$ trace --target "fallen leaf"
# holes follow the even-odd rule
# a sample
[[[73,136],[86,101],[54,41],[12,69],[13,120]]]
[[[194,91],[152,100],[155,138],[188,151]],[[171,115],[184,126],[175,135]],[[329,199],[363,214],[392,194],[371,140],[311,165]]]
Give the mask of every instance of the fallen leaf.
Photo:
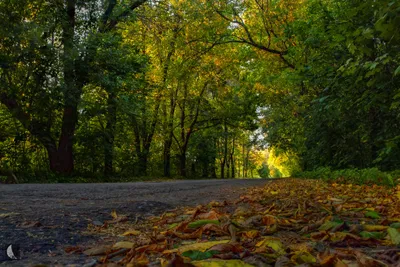
[[[2,213],[0,214],[0,218],[6,218],[12,216],[19,215],[19,213],[12,212],[10,213]]]
[[[374,232],[377,231],[383,231],[387,229],[388,227],[389,226],[377,225],[363,225],[362,228],[366,231]]]
[[[177,231],[178,230],[172,231],[172,235],[176,235],[175,236],[180,238],[184,240],[191,239],[196,239],[201,237],[203,232],[203,228],[198,228],[195,232],[189,233],[179,233],[181,232]]]
[[[365,217],[366,217],[374,219],[379,219],[380,217],[379,213],[375,211],[368,211],[365,213]]]
[[[129,230],[122,234],[122,236],[136,236],[141,234],[141,232],[136,230]]]
[[[261,241],[256,244],[256,247],[269,247],[273,249],[278,255],[282,255],[285,254],[284,246],[283,245],[279,238],[270,237],[266,237]]]
[[[87,255],[88,256],[93,256],[104,255],[108,252],[109,248],[107,247],[99,247],[97,248],[92,248],[84,251],[83,254]]]
[[[388,232],[390,238],[392,243],[395,245],[400,245],[400,234],[398,230],[399,229],[392,228],[388,228],[387,232]]]
[[[82,252],[82,248],[78,246],[70,246],[65,248],[64,247],[64,251],[69,254],[72,253],[78,253]]]
[[[182,256],[192,259],[190,260],[195,260],[200,261],[198,260],[203,260],[211,258],[215,255],[219,253],[221,253],[220,252],[213,250],[211,250],[204,252],[196,250],[190,250],[185,252],[184,253],[183,251]]]
[[[133,242],[123,241],[119,242],[118,242],[113,245],[113,248],[118,249],[127,248],[125,249],[130,249],[134,247],[136,245]]]
[[[224,260],[212,259],[214,260],[210,260],[196,261],[192,262],[193,265],[197,267],[253,267],[253,265],[248,264],[245,262],[241,260]]]
[[[390,226],[392,228],[394,228],[399,229],[400,227],[400,222],[396,223],[392,223]]]
[[[297,251],[299,252],[295,252],[293,256],[291,257],[291,261],[297,265],[299,265],[305,263],[315,263],[317,259],[308,252],[304,251]]]
[[[207,224],[213,224],[218,225],[221,223],[217,220],[197,220],[199,221],[192,222],[188,224],[188,228],[194,229],[198,228]]]
[[[385,237],[385,233],[383,232],[372,232],[362,231],[364,232],[360,232],[359,235],[364,238],[366,238],[381,239]]]
[[[204,252],[205,251],[214,246],[218,244],[228,243],[231,240],[222,240],[220,241],[212,241],[208,242],[196,243],[188,245],[185,245],[175,249],[169,250],[164,251],[163,253],[165,254],[178,253],[182,253],[191,250],[196,250]]]
[[[117,219],[115,218],[119,218],[118,217],[117,213],[114,209],[111,213],[112,218]]]
[[[221,215],[216,212],[215,210],[211,210],[210,212],[206,213],[202,213],[197,215],[196,218],[204,220],[218,220]]]
[[[151,245],[147,245],[139,247],[134,250],[137,252],[142,253],[146,251],[155,252],[163,252],[166,248],[166,244],[149,244]]]
[[[259,236],[260,234],[261,233],[257,230],[249,230],[251,231],[246,231],[239,233],[243,236],[250,239],[253,239]]]
[[[326,231],[331,230],[331,229],[341,225],[343,224],[343,222],[337,221],[328,221],[326,222],[317,229],[321,231]]]
[[[277,223],[277,218],[275,216],[269,215],[267,215],[263,217],[262,220],[263,224],[267,226],[276,225]]]
[[[149,260],[145,254],[143,253],[139,255],[137,255],[131,260],[131,263],[135,264],[133,265],[136,266],[148,266],[149,262]]]
[[[233,252],[238,253],[243,251],[243,249],[240,245],[239,243],[232,244],[230,243],[225,243],[221,244],[218,244],[210,248],[209,250],[217,251],[221,253]]]

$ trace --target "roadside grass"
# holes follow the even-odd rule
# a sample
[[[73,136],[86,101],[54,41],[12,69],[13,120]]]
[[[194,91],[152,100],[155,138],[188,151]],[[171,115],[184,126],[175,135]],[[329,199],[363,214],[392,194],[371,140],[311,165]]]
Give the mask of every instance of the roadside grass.
[[[357,169],[351,169],[333,170],[328,167],[321,167],[311,171],[307,171],[296,173],[292,176],[297,178],[316,179],[320,179],[327,182],[348,183],[356,184],[361,185],[374,185],[372,184],[383,185],[393,187],[400,182],[400,170],[389,172],[385,172],[381,171],[377,168]]]

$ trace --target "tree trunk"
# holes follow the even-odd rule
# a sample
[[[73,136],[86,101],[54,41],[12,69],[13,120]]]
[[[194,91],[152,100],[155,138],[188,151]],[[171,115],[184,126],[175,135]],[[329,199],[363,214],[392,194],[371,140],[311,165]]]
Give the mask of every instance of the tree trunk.
[[[171,138],[165,141],[164,144],[163,160],[164,170],[164,177],[171,177],[171,154],[172,136]]]
[[[148,153],[145,151],[143,151],[139,153],[138,157],[139,161],[138,172],[138,176],[147,176],[147,171],[148,157]]]
[[[216,169],[216,153],[215,150],[211,157],[211,163],[210,161],[211,168],[210,166],[211,170],[210,170],[211,172],[211,178],[217,178]],[[216,149],[216,140],[214,139],[213,141],[214,149]]]
[[[186,177],[187,173],[186,172],[186,152],[183,152],[183,153],[179,155],[179,172],[180,176],[185,177]]]
[[[117,118],[117,112],[116,97],[114,93],[110,93],[108,97],[107,104],[107,115],[106,113],[107,122],[104,134],[104,172],[105,176],[109,176],[113,174],[113,169],[114,149],[115,129]]]
[[[74,41],[75,29],[75,0],[68,0],[66,9],[67,13],[67,20],[63,25],[62,42],[64,46],[63,65],[64,81],[65,85],[64,100],[64,109],[62,121],[62,128],[57,151],[52,150],[49,154],[50,158],[50,169],[56,173],[71,174],[74,170],[73,147],[73,139],[78,118],[78,114],[77,109],[81,94],[82,88],[77,82],[77,77],[75,72],[76,66]]]
[[[232,154],[231,161],[231,178],[235,178],[235,164],[233,155]]]
[[[231,165],[230,163],[231,167],[231,178],[235,178],[235,162],[234,158],[235,148],[235,138],[233,137],[232,145],[232,149],[230,157]]]
[[[225,178],[225,163],[223,159],[221,162],[221,173],[220,178],[223,179]]]
[[[53,172],[63,174],[69,174],[73,172],[74,168],[73,156],[72,151],[72,144],[67,141],[62,142],[67,145],[62,149],[56,149],[54,146],[50,147],[46,147],[47,151],[48,151],[49,163],[50,170]]]
[[[221,178],[224,178],[225,176],[225,165],[227,164],[228,156],[228,130],[226,122],[224,124],[224,152],[223,159],[221,163]],[[229,166],[228,168],[228,175],[229,173]]]

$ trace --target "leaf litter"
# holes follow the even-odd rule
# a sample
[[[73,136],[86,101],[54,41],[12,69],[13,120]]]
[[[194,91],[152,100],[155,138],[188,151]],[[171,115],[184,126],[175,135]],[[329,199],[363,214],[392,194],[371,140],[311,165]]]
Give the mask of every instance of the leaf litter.
[[[400,184],[395,189],[376,185],[361,185],[329,183],[315,180],[284,179],[268,183],[264,188],[253,188],[234,202],[212,202],[207,205],[179,208],[157,217],[151,217],[142,223],[130,222],[126,216],[119,215],[114,210],[111,215],[112,219],[101,226],[89,225],[88,233],[118,237],[117,241],[107,247],[101,245],[83,250],[73,250],[90,256],[101,255],[95,263],[99,266],[111,266],[118,265],[134,267],[139,266],[210,266],[214,267],[223,266],[231,267],[238,266],[333,266],[337,267],[370,266],[400,266]]]

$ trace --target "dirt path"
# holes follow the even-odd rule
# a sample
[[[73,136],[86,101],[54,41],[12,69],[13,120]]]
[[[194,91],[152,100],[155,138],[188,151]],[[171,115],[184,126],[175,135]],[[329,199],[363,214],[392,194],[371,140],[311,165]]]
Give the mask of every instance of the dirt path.
[[[140,220],[150,215],[155,215],[178,206],[204,204],[214,200],[219,201],[236,199],[248,188],[254,186],[261,186],[268,182],[267,180],[251,180],[197,180],[151,183],[88,184],[46,184],[0,185],[0,266],[23,266],[40,263],[52,266],[59,264],[65,265],[70,264],[84,265],[87,259],[82,255],[66,255],[63,249],[69,246],[95,243],[101,237],[83,235],[79,234],[91,223],[100,224],[109,219],[111,211],[115,209],[118,213],[128,215],[129,220]],[[5,249],[9,244],[20,245],[24,260],[9,262],[1,262]]]

